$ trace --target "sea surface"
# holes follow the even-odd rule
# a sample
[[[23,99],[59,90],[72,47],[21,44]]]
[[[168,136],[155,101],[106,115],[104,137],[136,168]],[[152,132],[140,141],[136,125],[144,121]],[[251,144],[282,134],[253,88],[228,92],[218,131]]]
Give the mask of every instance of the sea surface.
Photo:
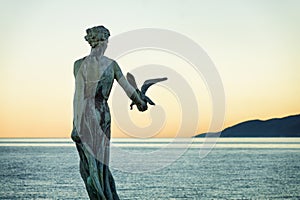
[[[112,139],[111,170],[115,179],[117,189],[120,199],[146,199],[268,199],[300,199],[300,138],[220,138],[216,141],[203,138],[197,138],[192,141],[188,140],[176,141],[172,139]],[[89,199],[79,172],[79,157],[75,146],[70,139],[0,139],[0,199]]]

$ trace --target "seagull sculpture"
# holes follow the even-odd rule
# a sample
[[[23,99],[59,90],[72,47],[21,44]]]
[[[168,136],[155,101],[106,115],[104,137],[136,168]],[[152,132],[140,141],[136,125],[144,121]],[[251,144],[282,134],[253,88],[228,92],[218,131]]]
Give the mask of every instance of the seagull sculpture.
[[[129,83],[135,88],[137,92],[140,96],[142,100],[151,105],[155,105],[155,104],[150,98],[145,95],[147,91],[150,86],[159,82],[167,80],[167,78],[166,77],[162,78],[152,79],[146,80],[143,84],[140,91],[138,88],[134,77],[131,73],[127,73],[126,77]],[[131,105],[130,103],[130,107],[131,111],[133,109],[133,105],[135,105],[136,104],[132,101]]]

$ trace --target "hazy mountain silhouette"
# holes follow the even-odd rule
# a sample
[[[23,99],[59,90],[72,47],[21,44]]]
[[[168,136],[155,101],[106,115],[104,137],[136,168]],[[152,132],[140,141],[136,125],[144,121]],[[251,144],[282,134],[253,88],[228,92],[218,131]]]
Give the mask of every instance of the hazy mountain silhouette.
[[[298,115],[289,116],[282,118],[276,118],[263,121],[261,120],[252,120],[243,122],[227,128],[222,131],[220,137],[300,137],[300,114]],[[219,133],[205,133],[194,136],[197,137],[205,137],[206,135],[211,137],[215,137],[219,135]]]

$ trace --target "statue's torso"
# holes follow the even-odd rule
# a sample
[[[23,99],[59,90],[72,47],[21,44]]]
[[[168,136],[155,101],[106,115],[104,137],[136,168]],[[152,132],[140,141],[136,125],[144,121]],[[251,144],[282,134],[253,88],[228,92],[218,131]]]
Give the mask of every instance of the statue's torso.
[[[97,65],[100,68],[96,68],[101,72],[99,73],[94,73],[97,74],[101,74],[94,77],[89,77],[89,80],[85,80],[88,82],[84,85],[88,87],[89,84],[95,84],[95,80],[97,83],[98,81],[95,94],[94,93],[92,97],[94,97],[97,102],[105,100],[104,101],[108,100],[112,87],[114,80],[114,61],[104,56],[103,55]],[[82,70],[83,64],[86,58],[87,60],[88,58],[89,57],[85,57],[75,62],[74,68],[74,72],[75,78],[80,70]],[[88,65],[85,67],[89,67]]]

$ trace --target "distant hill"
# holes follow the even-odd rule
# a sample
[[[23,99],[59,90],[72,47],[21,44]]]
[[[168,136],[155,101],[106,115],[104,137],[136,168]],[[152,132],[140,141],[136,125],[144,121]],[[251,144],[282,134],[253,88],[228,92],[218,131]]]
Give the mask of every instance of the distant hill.
[[[261,120],[252,120],[243,122],[227,128],[222,131],[220,137],[300,137],[300,114],[298,115],[289,116],[282,118],[276,118],[263,121]],[[219,131],[218,133],[206,133],[197,135],[194,137],[205,137],[206,135],[211,137],[215,137],[219,135]]]

